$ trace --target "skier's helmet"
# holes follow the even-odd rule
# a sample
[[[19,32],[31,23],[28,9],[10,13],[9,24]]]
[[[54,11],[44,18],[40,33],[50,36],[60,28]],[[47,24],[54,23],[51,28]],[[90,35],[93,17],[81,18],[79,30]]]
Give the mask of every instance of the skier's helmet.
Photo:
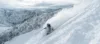
[[[51,27],[51,26],[48,22],[47,27]]]

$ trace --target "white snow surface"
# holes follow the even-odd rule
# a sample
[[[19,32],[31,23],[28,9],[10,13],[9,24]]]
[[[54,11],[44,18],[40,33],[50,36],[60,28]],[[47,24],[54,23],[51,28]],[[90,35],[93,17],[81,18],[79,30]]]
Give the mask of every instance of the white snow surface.
[[[45,0],[41,1],[37,0],[38,1],[34,4],[43,2],[56,4],[60,5],[58,4],[69,3],[73,4],[75,5],[71,8],[65,8],[63,9],[54,16],[47,21],[43,26],[43,27],[40,28],[36,30],[34,30],[25,34],[23,34],[14,38],[11,40],[6,42],[5,44],[100,44],[100,11],[99,13],[100,9],[100,5],[99,3],[100,1],[98,0],[69,0],[71,1],[67,0],[69,1],[65,0],[57,0],[59,1],[55,0],[54,1],[52,0]],[[54,30],[51,34],[47,35],[46,36],[47,31],[48,30],[44,29],[48,23],[52,25],[51,26],[55,29]],[[29,2],[32,1],[34,2],[36,0],[29,0]],[[27,3],[25,4],[28,4],[28,1],[26,1]],[[24,1],[22,0],[24,2],[22,3],[26,3]],[[1,0],[1,1],[5,2],[2,0]],[[26,6],[27,5],[23,6],[26,7]],[[2,29],[1,26],[0,29]],[[30,3],[29,5],[31,5]],[[32,4],[33,6],[33,3]]]

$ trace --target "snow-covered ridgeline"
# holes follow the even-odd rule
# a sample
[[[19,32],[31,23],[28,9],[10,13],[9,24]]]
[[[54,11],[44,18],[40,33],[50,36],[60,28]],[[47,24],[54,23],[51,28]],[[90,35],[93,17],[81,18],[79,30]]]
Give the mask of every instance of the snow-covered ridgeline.
[[[69,4],[67,3],[73,4],[77,4],[82,0],[0,0],[0,5],[1,7],[0,8],[33,8],[33,7],[37,5],[35,4],[44,3],[57,4]]]

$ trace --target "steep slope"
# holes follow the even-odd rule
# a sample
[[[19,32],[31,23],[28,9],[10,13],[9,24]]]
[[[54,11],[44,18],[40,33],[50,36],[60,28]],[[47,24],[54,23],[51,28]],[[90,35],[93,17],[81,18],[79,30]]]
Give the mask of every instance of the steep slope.
[[[58,9],[46,9],[47,10],[41,11],[41,10],[34,10],[32,11],[31,9],[30,11],[27,11],[24,14],[23,11],[20,10],[20,11],[17,12],[15,9],[14,11],[10,11],[9,16],[6,17],[7,18],[6,21],[10,26],[14,27],[12,29],[9,29],[3,32],[2,32],[2,34],[0,35],[0,43],[5,42],[5,41],[11,40],[13,37],[20,35],[20,34],[23,34],[39,28],[40,27],[44,24],[45,21],[54,15],[56,12],[60,10],[59,8]],[[7,14],[8,15],[7,13],[3,15],[6,15]],[[20,13],[20,12],[22,12]],[[32,12],[30,13],[30,12]],[[38,13],[38,12],[40,12]],[[15,13],[13,14],[13,13]],[[48,14],[50,14],[48,15]],[[23,15],[21,16],[21,15]],[[53,11],[52,10],[53,10]],[[19,14],[19,15],[18,14]],[[41,22],[40,22],[41,21]]]
[[[85,5],[85,7],[83,9],[82,8],[80,9],[81,11],[80,12],[78,11],[75,12],[76,13],[76,16],[73,17],[67,21],[62,25],[60,27],[58,26],[57,30],[54,31],[54,32],[47,36],[44,36],[40,38],[38,40],[37,39],[32,39],[28,42],[26,44],[99,44],[100,41],[99,41],[100,39],[99,38],[100,38],[100,36],[99,36],[100,34],[99,34],[99,30],[100,28],[99,27],[100,27],[100,23],[99,22],[100,22],[100,12],[99,11],[100,11],[99,7],[100,7],[99,0],[94,0],[92,1],[92,0],[90,1],[90,3],[86,3],[87,5]],[[56,27],[56,23],[58,23],[58,22],[56,22],[56,21],[59,21],[60,22],[60,20],[59,19],[60,17],[58,17],[58,19],[55,18],[56,20],[51,20],[47,22],[51,22],[51,25],[55,28]],[[79,12],[79,13],[76,13],[76,12]],[[52,21],[54,24],[52,24]],[[37,37],[41,35],[36,36]],[[36,38],[33,36],[33,38]],[[76,7],[77,8],[80,6]],[[77,9],[75,9],[76,11]],[[61,21],[63,21],[62,19]],[[55,23],[53,21],[55,21]],[[53,26],[55,24],[55,26]],[[73,10],[74,11],[74,9]],[[82,11],[82,10],[84,10]],[[83,3],[84,4],[84,3]],[[83,6],[83,5],[82,5]],[[61,15],[62,16],[62,15]],[[40,33],[41,34],[41,33]],[[36,41],[35,41],[36,40]]]
[[[60,6],[58,7],[58,5],[57,5],[57,8],[55,8],[56,6],[55,7],[53,5],[52,8],[48,8],[48,9],[46,9],[46,11],[44,9],[41,10],[45,11],[45,12],[43,12],[43,15],[42,14],[37,17],[36,16],[23,23],[15,26],[18,27],[18,29],[14,29],[10,31],[16,33],[16,32],[21,34],[26,33],[32,31],[33,34],[30,33],[31,36],[30,37],[34,35],[36,36],[36,34],[33,33],[37,33],[37,36],[40,31],[42,33],[41,31],[42,29],[39,29],[40,27],[42,27],[45,22],[47,21],[49,18],[51,18],[53,15],[55,15],[57,12],[59,12],[59,10],[61,10],[62,9],[65,8],[65,7],[60,7]],[[9,40],[7,44],[9,43],[9,44],[13,44],[14,41],[11,42],[11,43],[9,43]],[[20,40],[18,38],[21,37],[23,39],[22,36],[17,37],[17,40]],[[17,44],[21,44],[24,43],[26,41]],[[69,5],[66,6],[66,8],[69,8]],[[37,14],[40,14],[40,12],[37,13]],[[42,34],[39,34],[39,35],[42,35]],[[15,41],[15,42],[18,42],[18,41]],[[52,11],[53,13],[50,12]],[[45,12],[47,12],[46,14]],[[39,31],[37,29],[39,29]],[[37,30],[37,32],[35,32]],[[26,37],[28,39],[28,37]],[[72,6],[73,7],[72,5],[70,7]],[[13,34],[16,35],[16,34]],[[25,35],[22,35],[25,36]],[[49,9],[51,9],[49,10]],[[43,17],[41,18],[41,17]],[[58,8],[58,9],[57,9]],[[32,30],[33,30],[33,31]],[[14,31],[15,31],[15,32]],[[27,34],[26,34],[27,35]],[[44,34],[45,35],[45,34]],[[16,39],[16,38],[15,38]],[[29,38],[30,39],[30,38]],[[27,40],[26,40],[27,41]]]
[[[99,9],[100,7],[99,0],[84,0],[78,4],[73,5],[75,6],[70,6],[73,8],[68,7],[70,8],[66,8],[65,7],[65,6],[51,6],[54,7],[49,9],[48,6],[46,9],[42,9],[42,13],[40,10],[41,9],[35,10],[39,12],[35,15],[37,16],[32,15],[32,16],[27,16],[27,15],[27,13],[23,14],[20,15],[22,15],[21,17],[17,16],[19,14],[15,15],[11,14],[13,15],[9,17],[6,17],[6,18],[11,20],[3,20],[5,21],[9,24],[11,24],[11,26],[15,26],[13,28],[7,31],[4,31],[7,33],[1,34],[0,42],[1,44],[5,42],[7,42],[4,44],[100,44],[100,11],[99,13],[100,9]],[[54,31],[48,35],[46,35],[47,31],[48,30],[44,28],[47,27],[48,22],[52,27],[53,27]],[[12,20],[13,17],[17,17],[16,18]],[[18,20],[15,19],[19,19],[22,18],[24,19]],[[17,11],[18,14],[20,12],[18,11]],[[63,7],[66,9],[62,9]],[[25,16],[26,16],[28,17],[22,17]],[[55,8],[58,7],[58,9]],[[15,13],[16,13],[16,12],[12,12]],[[33,13],[33,11],[31,12]],[[22,13],[24,13],[23,11]],[[28,14],[30,15],[32,14]],[[59,11],[60,10],[62,11]],[[58,14],[55,14],[56,13]],[[38,14],[40,15],[37,15]],[[51,15],[48,15],[49,14]]]
[[[4,42],[12,40],[14,37],[27,33],[33,30],[33,33],[36,32],[34,30],[39,30],[37,29],[41,30],[42,29],[38,29],[43,26],[43,25],[47,20],[53,16],[58,12],[64,8],[70,8],[74,6],[72,5],[63,5],[61,8],[60,5],[54,5],[56,6],[52,5],[54,6],[50,6],[47,8],[43,7],[45,8],[30,8],[24,9],[26,8],[22,9],[24,8],[14,8],[16,9],[12,8],[13,9],[9,8],[1,8],[1,10],[2,12],[0,13],[4,13],[0,15],[3,15],[0,17],[5,17],[1,19],[4,19],[4,22],[1,23],[7,26],[8,25],[9,27],[13,27],[11,28],[6,30],[0,34],[0,44],[4,43]],[[7,23],[4,23],[5,22]]]

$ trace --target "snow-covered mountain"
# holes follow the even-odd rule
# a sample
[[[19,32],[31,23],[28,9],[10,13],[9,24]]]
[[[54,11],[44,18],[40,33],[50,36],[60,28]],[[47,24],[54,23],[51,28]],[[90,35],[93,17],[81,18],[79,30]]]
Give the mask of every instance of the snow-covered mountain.
[[[24,34],[33,30],[33,31],[36,30],[37,30],[41,27],[42,27],[45,22],[50,18],[60,11],[64,8],[74,7],[72,6],[74,5],[64,5],[61,7],[58,5],[53,6],[55,5],[52,6],[39,8],[35,7],[31,8],[2,8],[0,9],[1,13],[1,17],[0,15],[1,19],[0,18],[1,23],[0,21],[1,27],[3,27],[5,28],[5,30],[3,30],[3,33],[1,30],[0,40],[0,44],[4,43],[4,42],[12,40],[13,38],[22,34]],[[7,26],[9,28],[6,29],[6,28]],[[0,28],[2,29],[4,28],[2,28]]]
[[[70,0],[72,1],[59,0],[57,4],[57,1],[55,0],[56,1],[42,0],[43,2],[44,3],[40,3],[41,1],[37,4],[33,6],[29,6],[29,8],[22,8],[24,7],[18,8],[14,7],[10,8],[1,8],[0,11],[0,29],[4,29],[5,30],[0,30],[0,44],[100,44],[100,33],[99,35],[100,29],[100,11],[99,13],[100,9],[99,9],[100,7],[99,0]],[[50,34],[47,35],[47,34],[50,30]],[[48,25],[48,24],[50,24],[49,28]],[[54,30],[51,30],[52,29]]]
[[[4,19],[2,18],[1,21],[2,21],[2,19],[3,19],[4,22],[1,22],[2,24],[6,25],[6,23],[7,23],[7,24],[9,27],[13,27],[11,29],[9,29],[7,31],[5,31],[0,35],[0,42],[2,42],[2,41],[4,42],[7,41],[13,38],[13,37],[20,35],[20,34],[23,34],[32,31],[32,30],[36,30],[37,28],[40,28],[46,21],[47,20],[52,17],[52,16],[60,10],[61,10],[61,8],[53,9],[51,8],[50,9],[48,8],[48,9],[43,9],[42,11],[41,9],[38,10],[37,8],[36,10],[26,10],[24,9],[24,10],[17,9],[17,10],[13,9],[12,11],[11,9],[9,10],[9,9],[6,9],[6,10],[3,9],[4,11],[3,12],[5,13],[0,15],[3,15],[5,17]],[[5,22],[7,22],[5,23]],[[4,15],[5,15],[5,16]]]

